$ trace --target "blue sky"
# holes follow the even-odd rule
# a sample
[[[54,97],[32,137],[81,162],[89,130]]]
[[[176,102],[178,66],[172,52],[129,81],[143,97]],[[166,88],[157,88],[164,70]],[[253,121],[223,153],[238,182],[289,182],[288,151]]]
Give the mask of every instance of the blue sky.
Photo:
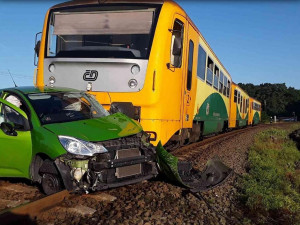
[[[235,82],[252,83],[256,84],[265,83],[285,83],[300,90],[300,62],[300,1],[245,1],[187,1],[181,0],[180,4],[187,12],[231,75]],[[8,74],[8,68],[13,75],[18,85],[32,85],[34,67],[33,62],[33,53],[35,33],[41,31],[47,9],[54,4],[64,1],[10,1],[0,0],[0,88],[13,86]]]

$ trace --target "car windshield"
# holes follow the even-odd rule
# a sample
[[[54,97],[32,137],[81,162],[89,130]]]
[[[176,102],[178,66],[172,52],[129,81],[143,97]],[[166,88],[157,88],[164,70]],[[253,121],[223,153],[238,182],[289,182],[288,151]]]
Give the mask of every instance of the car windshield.
[[[60,92],[56,93],[48,93],[28,94],[27,96],[31,103],[40,120],[42,125],[49,124],[67,122],[82,120],[105,117],[109,115],[108,111],[105,110],[97,101],[93,96],[84,93],[76,92],[78,93],[64,92]]]
[[[121,58],[144,59],[148,58],[151,46],[151,41],[153,37],[157,8],[149,7],[131,7],[130,9],[122,7],[90,8],[82,8],[79,10],[60,10],[52,12],[49,22],[47,57],[89,58]]]

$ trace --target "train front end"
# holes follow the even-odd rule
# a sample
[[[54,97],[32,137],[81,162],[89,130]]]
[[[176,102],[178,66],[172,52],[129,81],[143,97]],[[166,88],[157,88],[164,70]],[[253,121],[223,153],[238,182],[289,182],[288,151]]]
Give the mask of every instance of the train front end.
[[[52,7],[47,13],[41,40],[36,47],[36,52],[39,57],[36,78],[34,82],[37,86],[60,87],[67,87],[89,92],[94,95],[101,104],[108,110],[113,102],[116,109],[140,121],[141,117],[141,108],[145,106],[149,108],[153,101],[150,91],[150,77],[146,76],[148,69],[150,53],[158,19],[163,2],[138,3],[111,1],[103,3],[92,0],[90,1],[74,1],[65,3]]]

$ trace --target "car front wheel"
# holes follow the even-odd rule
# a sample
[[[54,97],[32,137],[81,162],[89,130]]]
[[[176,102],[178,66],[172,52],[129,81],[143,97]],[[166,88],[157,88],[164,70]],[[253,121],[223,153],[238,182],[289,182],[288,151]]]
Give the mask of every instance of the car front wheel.
[[[42,187],[43,190],[46,195],[51,195],[60,191],[64,189],[61,179],[56,175],[52,174],[48,174],[46,173],[42,175],[42,179],[41,183]]]

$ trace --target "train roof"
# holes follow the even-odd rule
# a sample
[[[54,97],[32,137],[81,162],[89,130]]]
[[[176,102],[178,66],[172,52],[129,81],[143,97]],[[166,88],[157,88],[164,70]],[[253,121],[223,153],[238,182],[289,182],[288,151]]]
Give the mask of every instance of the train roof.
[[[231,78],[230,74],[222,63],[212,49],[200,31],[189,16],[187,14],[185,11],[179,4],[172,0],[72,0],[74,1],[69,1],[64,3],[58,4],[52,7],[51,9],[55,9],[65,7],[79,6],[86,5],[94,5],[99,4],[99,5],[103,4],[124,3],[132,3],[153,4],[158,4],[171,3],[177,6],[182,12],[186,18],[191,24],[198,33],[203,41],[207,46],[211,52],[212,54],[217,60],[220,65],[230,77]]]
[[[72,0],[74,1],[70,1],[58,4],[53,6],[51,9],[54,9],[64,7],[68,7],[86,5],[94,5],[99,4],[99,5],[103,4],[122,3],[133,3],[158,4],[162,4],[166,1],[164,0]]]
[[[250,96],[246,91],[237,84],[234,82],[232,82],[232,84],[238,87],[246,93],[249,97],[250,98],[256,101],[257,103],[258,101],[261,105],[261,102],[255,98]]]

